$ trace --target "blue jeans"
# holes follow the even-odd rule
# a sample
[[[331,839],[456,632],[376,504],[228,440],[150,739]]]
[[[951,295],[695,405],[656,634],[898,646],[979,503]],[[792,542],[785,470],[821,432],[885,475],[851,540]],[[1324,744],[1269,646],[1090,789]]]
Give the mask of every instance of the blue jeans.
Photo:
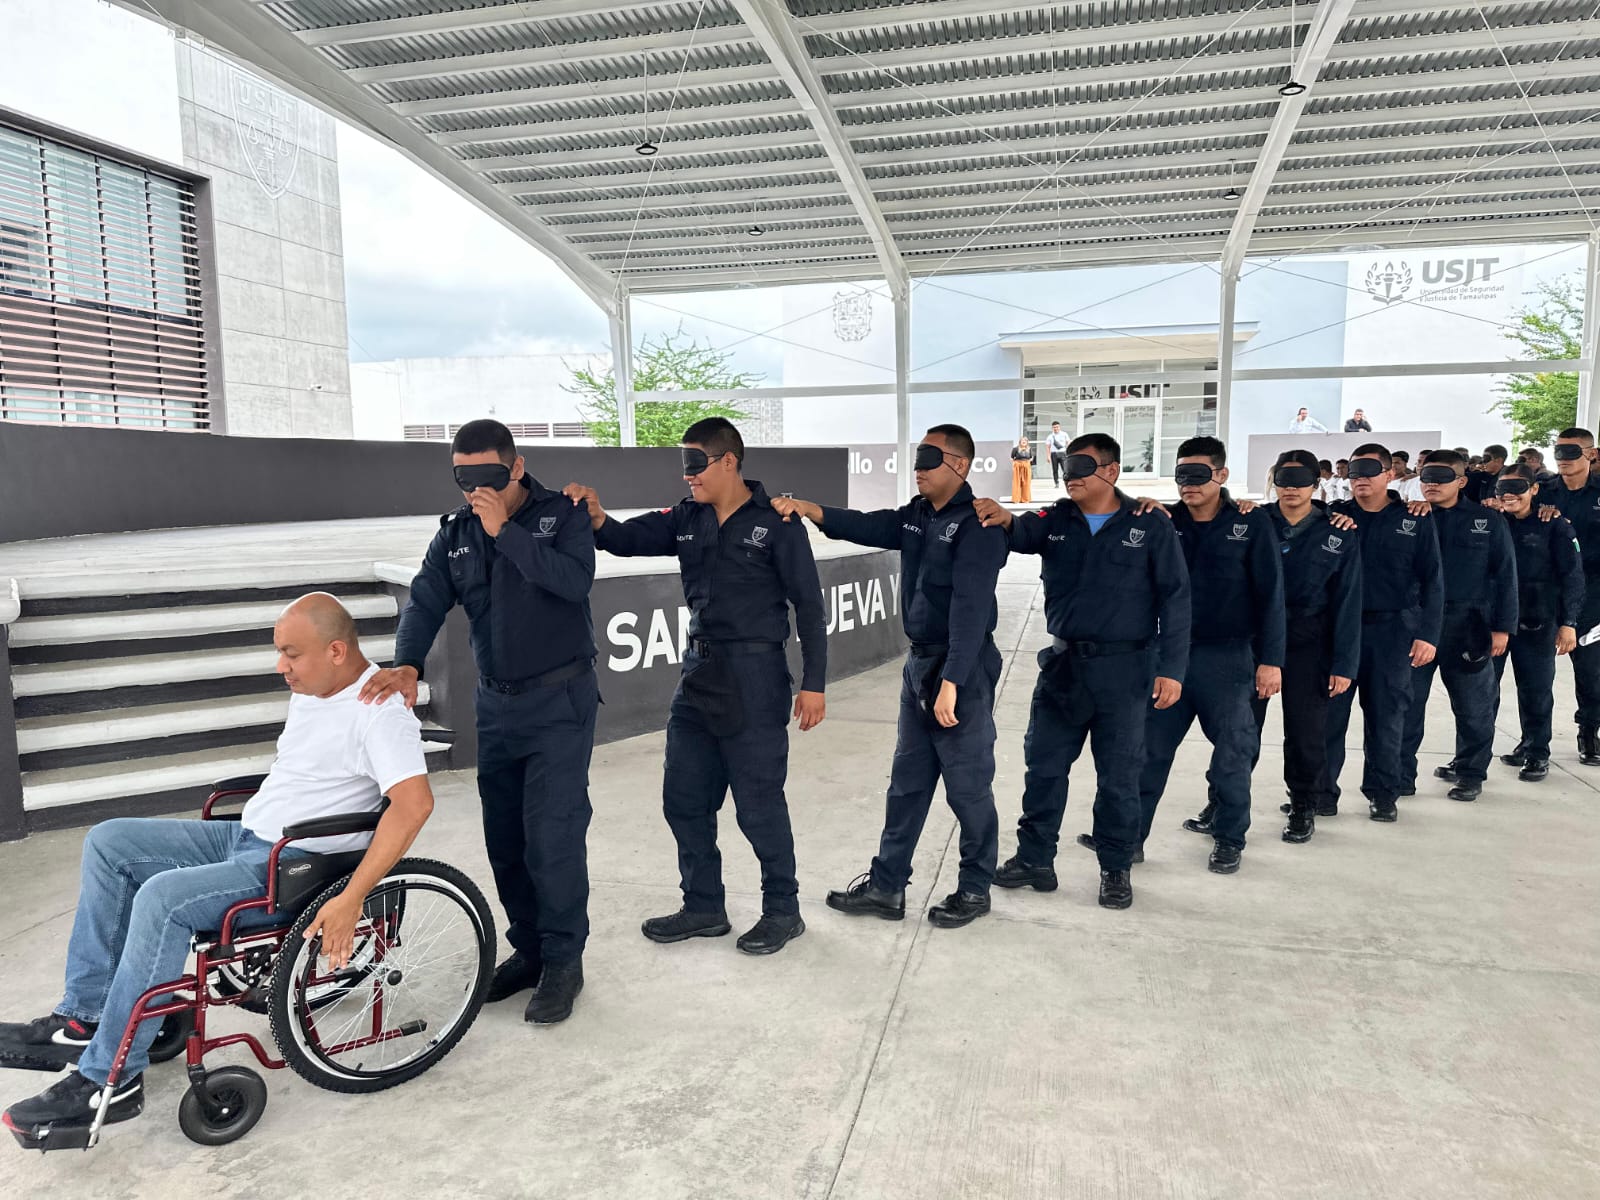
[[[241,828],[238,822],[124,818],[95,825],[84,841],[79,899],[68,949],[65,992],[57,1013],[100,1025],[81,1058],[78,1070],[95,1083],[105,1083],[136,1001],[149,988],[178,978],[184,970],[194,931],[219,929],[226,910],[236,902],[265,895],[270,844]],[[160,1030],[161,1020],[146,1020],[135,1035],[121,1078],[132,1078],[148,1066],[148,1048]],[[256,926],[272,921],[252,912]]]

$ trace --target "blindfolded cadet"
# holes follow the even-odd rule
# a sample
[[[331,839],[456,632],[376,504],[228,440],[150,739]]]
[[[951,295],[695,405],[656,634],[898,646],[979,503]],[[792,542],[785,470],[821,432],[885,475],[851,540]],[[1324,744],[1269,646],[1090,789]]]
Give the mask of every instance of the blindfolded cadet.
[[[900,508],[864,512],[787,499],[773,501],[779,512],[806,517],[830,537],[902,553],[901,619],[911,645],[903,671],[895,749],[879,851],[868,870],[844,890],[828,893],[828,906],[849,914],[903,920],[913,854],[939,780],[960,827],[959,888],[929,910],[930,922],[945,928],[964,926],[988,911],[997,855],[998,822],[992,793],[995,729],[992,710],[1002,659],[992,637],[997,621],[996,580],[1008,554],[1003,532],[981,526],[966,479],[976,450],[970,434],[957,424],[931,427],[916,450],[914,465],[918,496]]]
[[[1480,794],[1492,753],[1496,674],[1490,667],[1491,658],[1505,654],[1511,632],[1517,628],[1517,586],[1515,554],[1507,525],[1494,512],[1463,498],[1465,460],[1454,450],[1434,450],[1420,473],[1425,498],[1433,507],[1432,518],[1438,540],[1444,580],[1444,613],[1437,656],[1414,669],[1412,702],[1406,714],[1401,765],[1403,792],[1414,788],[1427,704],[1436,670],[1448,691],[1456,726],[1456,750],[1451,763],[1435,769],[1435,776],[1455,784],[1448,795],[1458,801],[1474,801]]]
[[[449,610],[458,603],[466,610],[477,673],[478,780],[488,856],[508,919],[507,938],[514,952],[497,970],[487,998],[496,1002],[538,984],[525,1016],[536,1024],[565,1020],[583,983],[582,956],[588,934],[586,836],[591,810],[587,787],[599,696],[589,595],[594,575],[594,544],[586,514],[527,474],[508,429],[496,420],[477,420],[460,427],[452,446],[455,480],[468,502],[443,519],[414,581],[396,633],[395,669],[380,671],[361,696],[372,701],[399,690],[413,704],[427,655]]]
[[[1362,564],[1362,640],[1356,687],[1332,698],[1327,730],[1327,764],[1331,802],[1324,811],[1337,812],[1346,738],[1354,695],[1359,692],[1363,713],[1363,790],[1372,820],[1391,822],[1397,820],[1396,798],[1402,794],[1401,753],[1406,714],[1411,704],[1412,668],[1433,660],[1443,617],[1443,583],[1438,544],[1430,516],[1414,516],[1388,486],[1392,477],[1390,452],[1378,443],[1359,446],[1349,462],[1353,500],[1330,505],[1330,511],[1348,516],[1358,524]]]
[[[1541,517],[1564,516],[1572,526],[1581,551],[1585,581],[1585,605],[1577,626],[1578,644],[1571,654],[1577,703],[1576,717],[1579,761],[1585,765],[1600,766],[1600,640],[1585,642],[1586,635],[1600,625],[1600,478],[1591,473],[1598,457],[1591,431],[1575,427],[1562,431],[1552,449],[1559,482],[1541,486]]]
[[[996,883],[1050,892],[1058,886],[1054,863],[1067,799],[1069,770],[1089,740],[1098,778],[1089,844],[1097,853],[1101,875],[1099,904],[1122,909],[1132,905],[1130,866],[1141,859],[1139,774],[1145,751],[1147,707],[1170,708],[1180,700],[1189,656],[1190,611],[1188,574],[1177,536],[1165,516],[1138,516],[1135,502],[1115,487],[1120,475],[1120,445],[1105,434],[1087,434],[1072,441],[1067,459],[1068,495],[1047,510],[1015,516],[990,500],[978,502],[982,519],[1007,530],[1012,550],[1040,555],[1047,625],[1053,644],[1042,649],[1024,745],[1026,776],[1016,854],[999,868]]]
[[[1509,525],[1515,549],[1518,590],[1518,619],[1507,653],[1494,659],[1496,717],[1505,663],[1509,657],[1515,677],[1521,736],[1514,750],[1501,758],[1506,764],[1520,768],[1519,779],[1538,782],[1547,776],[1552,732],[1553,694],[1556,656],[1573,652],[1577,641],[1577,629],[1585,604],[1585,583],[1579,547],[1570,522],[1558,516],[1547,522],[1535,518],[1542,489],[1525,463],[1510,464],[1496,485],[1497,502]]]
[[[683,905],[677,913],[645,920],[641,931],[654,942],[671,943],[729,933],[715,816],[731,789],[739,824],[761,863],[763,916],[737,941],[738,948],[752,954],[773,954],[806,929],[799,913],[794,842],[785,793],[792,682],[785,653],[792,605],[803,657],[802,683],[791,710],[804,732],[825,716],[826,620],[814,557],[804,528],[781,520],[760,482],[742,477],[744,445],[736,428],[724,418],[708,418],[687,428],[682,443],[683,474],[692,494],[674,507],[619,522],[606,515],[593,489],[575,483],[566,490],[575,502],[586,502],[599,549],[621,556],[677,556],[690,613],[690,641],[667,723],[663,794],[664,814],[677,842]]]

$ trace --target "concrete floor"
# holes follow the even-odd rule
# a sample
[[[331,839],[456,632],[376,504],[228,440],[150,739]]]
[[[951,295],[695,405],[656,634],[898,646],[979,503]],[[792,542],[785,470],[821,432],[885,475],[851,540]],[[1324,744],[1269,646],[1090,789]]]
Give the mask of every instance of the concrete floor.
[[[822,894],[864,870],[875,845],[892,745],[895,665],[832,686],[828,723],[794,741],[791,793],[808,934],[770,960],[738,955],[730,938],[660,947],[641,939],[639,920],[677,907],[672,841],[658,813],[659,734],[600,748],[593,769],[592,921],[587,988],[571,1021],[545,1030],[522,1024],[520,1002],[489,1008],[459,1050],[423,1079],[373,1098],[342,1098],[277,1071],[263,1123],[235,1146],[209,1151],[184,1140],[174,1115],[185,1080],[174,1064],[151,1072],[145,1116],[111,1131],[93,1154],[26,1155],[0,1146],[0,1195],[40,1197],[380,1195],[595,1198],[888,1198],[1225,1197],[1327,1200],[1600,1196],[1600,772],[1576,766],[1569,732],[1570,674],[1560,669],[1557,761],[1548,782],[1529,786],[1497,764],[1482,802],[1456,805],[1430,780],[1392,827],[1366,821],[1359,799],[1300,848],[1279,841],[1277,716],[1257,775],[1256,824],[1240,875],[1220,878],[1204,871],[1208,841],[1178,829],[1195,808],[1206,746],[1186,743],[1127,913],[1098,909],[1093,857],[1069,844],[1056,894],[997,892],[993,915],[962,931],[935,931],[920,914],[955,885],[954,824],[941,804],[928,820],[909,897],[919,919],[855,922],[825,908]],[[56,1001],[82,834],[64,831],[0,847],[0,1014],[30,1018]],[[1021,742],[1042,622],[1033,564],[1015,559],[1004,578],[1001,640],[1011,662],[998,707],[1002,857],[1011,853],[1022,775]],[[470,774],[438,777],[439,808],[418,849],[462,865],[488,887]],[[733,919],[741,929],[759,914],[755,861],[730,819],[723,840]],[[1088,830],[1092,775],[1076,771],[1064,836]],[[1425,749],[1424,773],[1449,756],[1442,692]],[[0,1105],[37,1091],[45,1077],[0,1071]]]

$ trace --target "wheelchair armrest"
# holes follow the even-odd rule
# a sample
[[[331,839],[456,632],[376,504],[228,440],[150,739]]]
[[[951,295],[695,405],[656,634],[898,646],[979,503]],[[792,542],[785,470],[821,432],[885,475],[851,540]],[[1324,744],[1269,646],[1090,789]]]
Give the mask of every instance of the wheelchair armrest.
[[[213,793],[244,792],[253,792],[259,789],[268,777],[265,773],[237,776],[217,781],[212,786]]]
[[[283,828],[282,837],[284,841],[371,832],[376,829],[382,817],[382,809],[368,812],[349,814],[339,814],[309,819]]]

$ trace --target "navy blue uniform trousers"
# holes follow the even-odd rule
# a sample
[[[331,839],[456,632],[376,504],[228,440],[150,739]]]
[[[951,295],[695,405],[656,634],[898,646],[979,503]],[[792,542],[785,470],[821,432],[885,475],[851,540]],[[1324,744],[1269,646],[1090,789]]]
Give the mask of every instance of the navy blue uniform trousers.
[[[1401,776],[1407,787],[1414,787],[1418,769],[1417,754],[1423,736],[1427,703],[1435,674],[1440,676],[1446,688],[1455,722],[1455,748],[1452,760],[1461,781],[1482,783],[1486,778],[1492,751],[1498,675],[1487,660],[1471,671],[1454,661],[1441,662],[1437,657],[1431,664],[1413,670],[1413,697],[1405,719],[1402,751]]]
[[[737,822],[760,863],[764,914],[798,914],[795,848],[785,794],[788,760],[788,724],[792,709],[791,678],[781,646],[734,657],[732,675],[742,712],[742,728],[733,733],[686,697],[682,683],[673,697],[667,726],[663,795],[663,812],[676,840],[684,908],[691,912],[717,913],[726,910],[721,856],[717,843],[718,815],[728,791],[732,792]],[[692,674],[704,662],[692,649],[684,658],[684,676]]]
[[[1587,646],[1579,645],[1568,656],[1572,662],[1577,706],[1573,719],[1582,728],[1600,728],[1600,641]],[[1576,629],[1580,638],[1600,621],[1600,576],[1593,576],[1585,572],[1586,602]]]
[[[991,639],[985,645],[967,685],[958,689],[955,727],[940,727],[922,701],[921,680],[934,661],[910,651],[903,669],[896,743],[879,852],[871,864],[872,884],[889,892],[904,890],[912,875],[912,858],[930,809],[935,787],[943,779],[946,801],[958,820],[960,857],[959,889],[984,895],[990,891],[998,857],[998,820],[993,794],[995,726],[992,709],[1003,660]]]
[[[1519,746],[1529,760],[1548,761],[1552,736],[1553,712],[1553,687],[1555,675],[1557,622],[1551,619],[1536,629],[1520,628],[1510,639],[1507,654],[1493,659],[1495,681],[1493,719],[1497,719],[1500,701],[1500,688],[1507,660],[1511,662],[1514,675],[1520,726]]]
[[[1068,701],[1042,672],[1034,689],[1024,747],[1026,769],[1022,813],[1018,829],[1018,855],[1030,866],[1048,866],[1054,863],[1067,800],[1069,772],[1088,739],[1096,768],[1096,791],[1093,809],[1093,830],[1100,866],[1106,870],[1129,869],[1140,838],[1139,772],[1145,746],[1146,722],[1154,676],[1154,653],[1146,650],[1081,659],[1074,663],[1074,696]],[[1086,720],[1074,721],[1062,706],[1084,709]]]
[[[1250,820],[1250,775],[1259,753],[1260,732],[1253,709],[1255,664],[1251,643],[1241,641],[1191,643],[1190,663],[1179,701],[1167,709],[1148,709],[1143,763],[1138,783],[1141,812],[1140,845],[1147,839],[1178,748],[1196,719],[1213,749],[1207,777],[1210,796],[1217,806],[1213,819],[1213,838],[1219,843],[1243,849]]]
[[[508,916],[507,940],[514,949],[545,962],[569,961],[582,955],[588,934],[586,835],[592,813],[588,792],[588,776],[599,696],[596,674],[591,670],[565,682],[508,696],[481,686],[477,689],[478,779],[486,847],[498,894]]]
[[[1361,791],[1370,800],[1395,800],[1402,786],[1401,761],[1406,715],[1411,705],[1413,669],[1410,664],[1410,649],[1415,637],[1415,615],[1409,612],[1364,615],[1360,664],[1355,685],[1330,701],[1327,722],[1326,755],[1330,798],[1337,802],[1341,794],[1339,781],[1346,755],[1346,737],[1355,696],[1359,692],[1363,718],[1363,748],[1364,762]]]

